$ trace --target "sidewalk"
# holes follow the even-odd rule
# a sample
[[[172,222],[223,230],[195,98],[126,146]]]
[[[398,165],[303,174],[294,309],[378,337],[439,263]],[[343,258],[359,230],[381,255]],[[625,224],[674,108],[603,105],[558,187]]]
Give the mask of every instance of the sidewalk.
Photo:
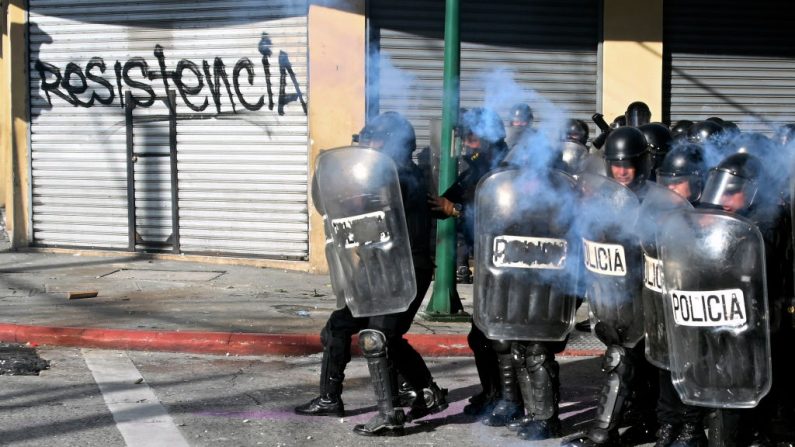
[[[54,345],[225,354],[255,355],[264,354],[303,355],[320,351],[319,332],[336,306],[328,276],[298,272],[242,266],[212,265],[189,262],[150,260],[144,255],[133,257],[98,257],[28,252],[9,252],[7,240],[0,243],[0,341]],[[421,354],[433,356],[471,356],[466,339],[471,323],[432,322],[417,316],[408,338]],[[600,355],[604,346],[590,334],[574,331],[565,355]],[[458,286],[466,312],[472,313],[472,285]],[[95,297],[68,299],[70,295],[97,292]],[[584,306],[578,313],[578,321],[587,315]],[[430,292],[420,310],[426,308]]]

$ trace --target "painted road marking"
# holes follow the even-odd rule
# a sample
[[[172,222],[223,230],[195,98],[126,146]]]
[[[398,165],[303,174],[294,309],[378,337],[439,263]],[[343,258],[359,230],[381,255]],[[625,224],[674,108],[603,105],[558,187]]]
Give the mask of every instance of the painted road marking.
[[[113,351],[82,349],[82,353],[86,363],[99,387],[108,408],[112,414],[118,428],[128,447],[163,446],[180,447],[189,445],[149,386],[141,382],[142,376],[125,352]]]

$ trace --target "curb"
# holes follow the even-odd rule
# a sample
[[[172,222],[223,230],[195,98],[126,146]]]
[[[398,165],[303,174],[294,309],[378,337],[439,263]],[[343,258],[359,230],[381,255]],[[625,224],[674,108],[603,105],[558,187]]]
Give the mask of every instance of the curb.
[[[313,334],[286,334],[240,333],[198,331],[161,331],[37,326],[9,324],[0,324],[0,341],[37,345],[62,346],[109,349],[155,351],[229,355],[275,355],[298,356],[322,352],[320,336]],[[422,356],[435,357],[447,356],[458,357],[472,357],[472,352],[469,348],[466,335],[408,334],[404,337]],[[559,356],[597,356],[603,354],[603,350],[564,350]],[[352,352],[359,355],[358,337],[354,336]]]

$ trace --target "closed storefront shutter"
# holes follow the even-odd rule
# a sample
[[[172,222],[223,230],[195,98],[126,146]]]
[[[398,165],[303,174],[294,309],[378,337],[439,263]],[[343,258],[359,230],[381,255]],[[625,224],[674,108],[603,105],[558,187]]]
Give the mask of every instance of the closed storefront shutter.
[[[483,75],[499,68],[525,92],[535,91],[552,104],[565,110],[570,116],[590,121],[590,116],[597,111],[597,53],[600,17],[599,2],[588,0],[531,0],[494,2],[480,1],[461,2],[461,107],[483,106],[487,88],[496,88],[499,97],[499,86],[487,86],[492,80]],[[444,32],[444,1],[412,0],[400,2],[377,0],[368,3],[372,44],[381,51],[370,62],[370,110],[393,110],[405,113],[417,130],[418,145],[427,145],[429,141],[429,120],[441,117],[442,99]],[[527,101],[538,111],[533,98],[508,97],[499,99],[500,115],[507,118],[508,109],[514,101]]]
[[[744,131],[760,131],[768,133],[778,124],[795,122],[795,48],[792,44],[792,31],[795,21],[790,13],[792,2],[780,0],[762,0],[751,3],[733,0],[717,3],[706,0],[670,0],[664,6],[665,90],[666,109],[671,122],[686,119],[694,121],[714,116],[733,121]]]
[[[30,0],[30,67],[33,243],[42,246],[88,247],[296,259],[306,259],[308,252],[307,170],[308,145],[307,114],[307,3],[299,1],[209,0],[182,2],[163,0]],[[169,108],[167,90],[173,91],[175,108]]]

